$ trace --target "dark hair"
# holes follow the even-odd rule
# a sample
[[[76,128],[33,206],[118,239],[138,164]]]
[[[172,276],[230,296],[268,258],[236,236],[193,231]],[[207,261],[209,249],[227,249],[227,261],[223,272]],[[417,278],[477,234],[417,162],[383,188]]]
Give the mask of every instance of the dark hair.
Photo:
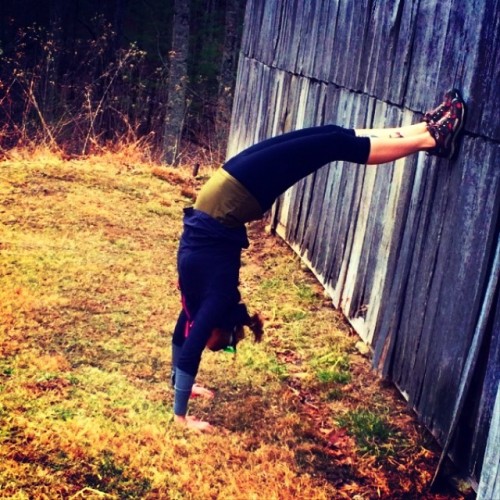
[[[260,342],[263,335],[263,321],[258,312],[250,316],[244,303],[239,303],[230,312],[221,326],[224,330],[230,331],[240,327],[247,326],[253,333],[255,342]]]
[[[259,314],[255,313],[254,315],[248,317],[248,323],[243,324],[248,327],[252,332],[254,336],[254,342],[260,342],[264,333],[263,328],[263,321]]]

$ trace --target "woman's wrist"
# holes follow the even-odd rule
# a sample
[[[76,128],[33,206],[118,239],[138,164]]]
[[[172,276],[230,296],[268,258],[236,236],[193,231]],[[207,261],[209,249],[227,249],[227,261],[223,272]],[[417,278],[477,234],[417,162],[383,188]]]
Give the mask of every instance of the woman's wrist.
[[[191,394],[194,381],[194,377],[176,367],[175,383],[174,410],[174,415],[186,415],[188,408],[188,402]]]

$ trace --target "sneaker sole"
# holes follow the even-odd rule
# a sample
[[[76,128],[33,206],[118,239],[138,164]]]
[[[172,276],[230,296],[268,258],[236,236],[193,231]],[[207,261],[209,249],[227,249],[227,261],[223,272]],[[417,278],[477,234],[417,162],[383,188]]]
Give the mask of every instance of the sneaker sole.
[[[460,95],[457,90],[458,97],[462,105],[462,116],[460,120],[457,128],[454,132],[451,141],[450,146],[450,150],[449,154],[445,158],[449,160],[453,160],[455,156],[458,151],[457,144],[461,137],[461,133],[463,129],[464,124],[466,115],[466,106],[464,101]]]

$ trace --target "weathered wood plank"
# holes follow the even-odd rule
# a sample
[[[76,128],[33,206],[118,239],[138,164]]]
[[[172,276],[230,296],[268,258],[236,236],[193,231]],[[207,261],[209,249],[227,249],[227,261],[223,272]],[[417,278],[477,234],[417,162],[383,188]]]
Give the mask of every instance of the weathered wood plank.
[[[476,377],[466,405],[477,406],[478,410],[472,438],[471,452],[468,458],[469,468],[473,473],[473,477],[479,477],[482,468],[486,445],[490,428],[493,424],[492,422],[495,400],[499,386],[500,362],[500,336],[492,334],[491,339],[487,339],[484,343],[489,349],[484,348],[481,354],[480,363],[484,368],[484,381]],[[496,290],[497,299],[494,308],[495,313],[492,322],[492,332],[500,332],[500,293]],[[456,447],[457,449],[464,448],[460,441]],[[495,469],[499,473],[500,464],[498,461]],[[493,462],[490,466],[494,467]],[[489,461],[485,457],[484,460]]]
[[[483,425],[476,426],[475,434],[479,434],[479,438],[474,439],[474,445],[471,460],[476,468],[477,477],[482,469],[481,479],[477,496],[478,500],[486,500],[500,498],[500,387],[498,376],[500,369],[500,338],[497,336],[492,338],[492,344],[487,365],[488,369],[485,378],[486,383],[481,400],[481,418],[478,423]],[[497,296],[496,313],[493,324],[493,331],[500,332],[500,292]],[[488,435],[483,437],[485,431]],[[484,455],[484,464],[482,459]]]
[[[485,457],[484,468],[484,474],[482,474],[477,497],[478,500],[488,500],[500,498],[500,387],[498,388],[495,406],[490,428],[490,435],[488,439],[488,445]]]
[[[375,2],[368,0],[358,2],[281,0],[269,1],[249,0],[242,50],[247,57],[257,59],[263,64],[374,96],[381,100],[397,104],[418,112],[431,108],[446,88],[459,87],[472,105],[466,126],[469,131],[496,140],[500,140],[500,122],[496,111],[500,105],[500,93],[497,86],[489,83],[500,81],[500,6],[498,0],[477,0],[470,2],[455,0],[408,2],[393,0],[386,2]]]
[[[492,245],[500,226],[500,197],[498,93],[500,13],[498,0],[476,0],[464,3],[457,0],[406,2],[402,0],[347,2],[335,0],[249,0],[229,150],[235,152],[265,137],[309,125],[329,122],[352,127],[387,126],[417,122],[421,112],[435,105],[447,87],[459,86],[470,104],[465,136],[458,160],[452,163],[420,155],[375,169],[338,163],[326,166],[287,192],[274,207],[273,220],[277,229],[310,266],[337,306],[342,308],[354,327],[374,347],[374,362],[381,374],[392,378],[437,438],[444,438],[449,425],[463,365],[484,300],[484,290],[491,272]],[[498,384],[498,335],[490,320],[487,339],[492,350],[481,355],[487,369],[476,373],[471,389],[468,421],[476,422],[478,429],[470,440],[468,427],[460,422],[455,447],[449,451],[478,479],[492,407],[491,387]]]

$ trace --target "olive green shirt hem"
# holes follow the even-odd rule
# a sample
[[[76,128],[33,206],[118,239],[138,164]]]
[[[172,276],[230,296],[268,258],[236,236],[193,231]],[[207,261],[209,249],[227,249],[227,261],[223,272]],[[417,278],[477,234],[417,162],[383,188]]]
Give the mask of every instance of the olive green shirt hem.
[[[261,206],[255,198],[241,183],[221,167],[215,173],[202,188],[193,207],[209,215],[227,227],[237,227],[243,225],[248,222],[262,218],[263,214]]]

